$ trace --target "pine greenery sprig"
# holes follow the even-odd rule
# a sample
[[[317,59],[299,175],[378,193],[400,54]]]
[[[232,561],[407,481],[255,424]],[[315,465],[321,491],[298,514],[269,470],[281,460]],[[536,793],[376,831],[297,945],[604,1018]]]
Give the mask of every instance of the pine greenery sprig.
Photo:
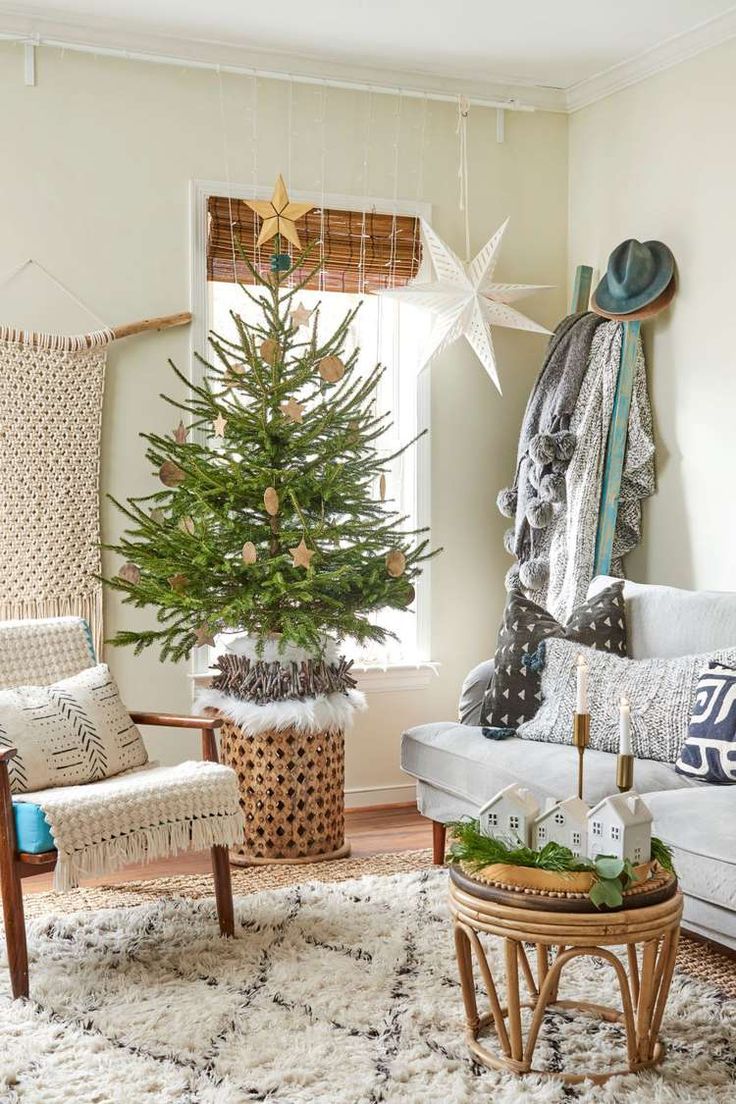
[[[574,855],[570,849],[552,840],[537,852],[515,840],[490,837],[481,832],[478,820],[466,819],[448,825],[453,841],[449,850],[448,861],[461,862],[471,870],[476,871],[493,864],[500,863],[563,873],[587,872],[593,874],[593,883],[589,892],[590,899],[598,907],[617,908],[623,903],[623,893],[637,878],[631,862],[612,856],[600,855],[594,860]],[[659,838],[651,837],[651,859],[656,861],[667,871],[674,874],[671,851]]]
[[[334,332],[323,339],[318,330],[319,307],[306,337],[293,327],[289,314],[296,294],[314,276],[318,266],[288,286],[290,274],[304,271],[309,247],[283,272],[264,278],[241,252],[254,283],[240,286],[245,296],[260,307],[261,320],[252,326],[232,311],[236,339],[211,333],[212,360],[198,358],[205,367],[204,379],[195,385],[170,361],[183,394],[161,397],[188,423],[188,436],[183,442],[157,433],[140,433],[155,477],[166,462],[176,465],[180,481],[124,503],[112,499],[128,524],[117,543],[104,546],[137,570],[105,579],[106,584],[123,595],[123,603],[156,610],[156,626],[118,632],[111,643],[142,649],[158,645],[161,659],[187,657],[204,631],[244,630],[261,641],[272,635],[318,654],[326,636],[380,642],[393,635],[371,617],[385,608],[404,609],[412,602],[414,581],[431,555],[426,529],[411,529],[390,501],[381,501],[375,491],[389,463],[417,441],[422,433],[387,457],[378,446],[391,418],[375,409],[376,392],[385,369],[380,365],[363,377],[357,370],[358,351],[344,352],[349,329],[358,308],[348,311]],[[332,383],[320,375],[320,361],[337,356],[345,367],[341,378]],[[290,551],[303,541],[314,554],[308,567],[296,565]],[[292,399],[303,404],[302,421],[289,419],[281,408]],[[270,515],[263,504],[266,489],[275,488],[279,501],[277,515]],[[403,573],[389,573],[387,557],[397,551],[403,556]],[[226,420],[225,440],[213,442],[213,422],[220,416]],[[242,550],[247,543],[255,548],[255,562],[247,562]]]

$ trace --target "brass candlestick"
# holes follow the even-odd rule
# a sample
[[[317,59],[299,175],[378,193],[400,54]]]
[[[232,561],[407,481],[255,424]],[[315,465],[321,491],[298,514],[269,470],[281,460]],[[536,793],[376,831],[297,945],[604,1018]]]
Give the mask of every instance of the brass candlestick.
[[[626,792],[632,790],[634,770],[634,758],[633,754],[619,754],[617,758],[616,779],[616,783],[620,792]]]
[[[584,754],[589,742],[590,730],[590,713],[581,714],[576,712],[574,715],[573,730],[573,744],[578,748],[578,798],[583,799]]]

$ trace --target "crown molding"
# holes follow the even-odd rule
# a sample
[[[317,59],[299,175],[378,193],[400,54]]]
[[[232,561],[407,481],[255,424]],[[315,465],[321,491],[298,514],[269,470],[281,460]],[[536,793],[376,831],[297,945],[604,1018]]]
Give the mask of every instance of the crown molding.
[[[736,7],[693,28],[665,40],[638,55],[565,88],[540,85],[525,79],[488,78],[483,80],[460,79],[414,70],[387,69],[348,60],[263,50],[237,43],[130,29],[123,21],[99,17],[83,20],[65,16],[31,15],[14,6],[0,4],[0,39],[14,40],[74,51],[103,54],[133,61],[209,69],[274,79],[303,81],[348,89],[453,100],[463,95],[479,106],[566,113],[575,112],[691,58],[736,36]]]
[[[736,6],[720,15],[687,31],[671,37],[632,58],[570,86],[566,93],[566,109],[570,114],[681,63],[736,36]]]
[[[565,113],[567,109],[564,89],[537,85],[529,81],[496,79],[472,80],[451,78],[418,71],[381,68],[350,61],[256,49],[242,44],[129,29],[121,21],[98,18],[77,21],[70,18],[30,16],[13,7],[0,5],[0,39],[28,41],[34,44],[92,53],[102,53],[130,60],[250,74],[255,70],[265,78],[304,80],[310,82],[339,83],[341,87],[362,91],[372,87],[375,91],[453,100],[462,95],[475,104]]]

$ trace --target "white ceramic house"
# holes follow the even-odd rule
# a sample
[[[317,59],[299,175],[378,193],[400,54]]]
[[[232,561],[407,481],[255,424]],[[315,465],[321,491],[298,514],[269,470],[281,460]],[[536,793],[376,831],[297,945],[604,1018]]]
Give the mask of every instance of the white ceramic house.
[[[567,847],[577,856],[587,856],[588,821],[589,807],[586,803],[577,797],[570,797],[559,802],[552,802],[546,810],[535,818],[532,834],[532,847],[537,850],[542,849],[549,842],[553,841]]]
[[[518,838],[525,846],[530,844],[532,824],[539,811],[539,804],[529,790],[517,784],[511,784],[503,789],[482,806],[478,814],[481,833],[490,837],[509,838]]]
[[[589,813],[589,847],[591,859],[601,854],[612,855],[622,859],[629,859],[635,866],[650,860],[652,815],[645,803],[639,795],[630,792],[610,796],[599,802]]]

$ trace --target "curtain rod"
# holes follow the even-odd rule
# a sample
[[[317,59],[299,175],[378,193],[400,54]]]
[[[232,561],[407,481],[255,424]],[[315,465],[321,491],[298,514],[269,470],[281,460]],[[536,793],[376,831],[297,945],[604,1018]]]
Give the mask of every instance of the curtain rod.
[[[248,66],[241,66],[180,57],[164,54],[133,51],[122,48],[97,46],[51,37],[0,32],[0,41],[16,42],[28,46],[48,46],[54,48],[127,60],[169,65],[183,68],[202,69],[279,81],[334,88],[356,92],[366,92],[457,104],[462,94],[425,91],[411,88],[297,74]],[[537,109],[512,98],[496,100],[470,96],[465,98],[470,105],[509,111],[533,112]]]

